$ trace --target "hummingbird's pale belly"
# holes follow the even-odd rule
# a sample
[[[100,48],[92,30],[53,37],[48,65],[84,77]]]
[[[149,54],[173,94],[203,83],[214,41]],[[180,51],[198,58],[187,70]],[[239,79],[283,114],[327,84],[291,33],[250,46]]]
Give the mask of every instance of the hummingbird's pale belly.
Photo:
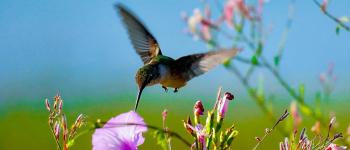
[[[171,73],[171,69],[163,65],[160,65],[159,67],[160,73],[162,77],[159,82],[162,86],[175,88],[179,88],[185,86],[187,81],[179,75]]]
[[[182,79],[175,77],[170,77],[166,79],[165,79],[160,82],[161,85],[167,87],[180,88],[186,85],[186,81]]]

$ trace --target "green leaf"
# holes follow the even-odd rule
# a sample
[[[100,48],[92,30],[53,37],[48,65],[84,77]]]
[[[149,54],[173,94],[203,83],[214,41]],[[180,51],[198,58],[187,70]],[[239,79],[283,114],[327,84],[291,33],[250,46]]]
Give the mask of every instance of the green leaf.
[[[206,125],[205,128],[206,126],[206,131],[208,135],[210,135],[212,130],[211,129],[213,128],[214,124],[214,115],[213,111],[208,111],[208,113],[206,121]]]
[[[275,66],[278,66],[280,62],[280,57],[279,56],[275,56],[274,58],[274,62]]]
[[[321,93],[319,92],[317,92],[315,96],[315,113],[318,118],[321,118],[322,117],[321,102]]]
[[[75,141],[73,138],[71,141],[70,139],[67,143],[67,147],[70,147],[74,145]]]
[[[214,48],[214,46],[215,48],[217,44],[216,41],[215,41],[212,39],[207,42],[207,47],[210,49]]]
[[[255,55],[253,55],[251,59],[251,63],[255,65],[258,65],[259,64],[258,59],[259,58]]]
[[[225,68],[226,67],[229,67],[231,64],[231,59],[226,59],[228,60],[225,60],[223,64]]]
[[[229,147],[232,143],[232,142],[236,136],[237,136],[239,132],[236,130],[234,130],[229,136],[226,142],[227,146]]]
[[[235,24],[235,26],[234,26],[237,32],[240,33],[243,31],[243,26],[240,24]]]
[[[262,54],[263,47],[263,43],[260,41],[259,40],[258,46],[256,50],[256,55],[259,56]]]
[[[341,26],[339,24],[338,26],[337,24],[336,29],[335,31],[337,35],[339,35]]]
[[[312,112],[306,105],[302,104],[300,104],[300,110],[303,114],[307,116],[311,116]]]

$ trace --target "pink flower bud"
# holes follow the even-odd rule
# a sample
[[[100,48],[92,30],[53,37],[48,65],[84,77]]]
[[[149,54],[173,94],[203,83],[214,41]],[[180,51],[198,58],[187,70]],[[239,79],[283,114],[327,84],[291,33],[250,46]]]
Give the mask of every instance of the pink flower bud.
[[[66,117],[63,113],[61,120],[63,121],[61,121],[63,128],[63,138],[65,142],[67,139],[68,134],[67,123]]]
[[[48,100],[49,99],[45,99],[45,103],[46,109],[50,112],[51,112],[51,108],[49,103]]]
[[[321,5],[321,9],[324,13],[326,11],[328,3],[328,0],[323,0],[322,4]]]
[[[57,122],[55,122],[54,128],[54,132],[56,140],[60,139],[59,138],[60,130],[60,124]]]
[[[230,94],[232,93],[226,92],[225,95],[227,100],[233,100],[234,99],[234,95]]]
[[[62,111],[63,102],[64,101],[60,100],[58,106],[58,113],[59,115]]]
[[[167,117],[168,111],[166,108],[162,113],[163,122]]]
[[[191,128],[192,124],[190,117],[188,115],[188,119],[185,121],[183,121],[184,126],[188,133],[191,133],[189,134],[194,135],[194,130]]]
[[[203,115],[204,109],[204,108],[201,101],[199,100],[195,103],[194,108],[194,114],[197,116]]]
[[[61,120],[63,127],[64,130],[68,129],[67,128],[67,123],[66,116],[64,115],[62,115],[62,119]]]
[[[75,126],[79,128],[79,126],[80,128],[84,119],[84,115],[82,114],[80,114],[77,118],[74,124]]]
[[[217,109],[219,117],[217,118],[224,118],[226,112],[227,112],[229,100],[230,101],[234,99],[234,97],[231,93],[227,92],[224,95],[224,96],[220,102],[218,107],[218,111]]]

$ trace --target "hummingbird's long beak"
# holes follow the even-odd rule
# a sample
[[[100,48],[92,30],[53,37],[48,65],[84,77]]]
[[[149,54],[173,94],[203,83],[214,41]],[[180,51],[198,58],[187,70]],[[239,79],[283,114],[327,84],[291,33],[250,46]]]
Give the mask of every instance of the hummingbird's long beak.
[[[140,86],[139,89],[137,96],[136,102],[134,110],[136,112],[139,102],[142,92],[146,85],[147,84],[144,84]]]

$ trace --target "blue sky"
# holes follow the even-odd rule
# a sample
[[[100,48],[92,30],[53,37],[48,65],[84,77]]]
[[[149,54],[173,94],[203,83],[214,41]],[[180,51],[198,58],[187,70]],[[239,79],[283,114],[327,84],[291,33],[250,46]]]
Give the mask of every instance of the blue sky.
[[[120,95],[137,89],[134,79],[134,75],[138,67],[143,64],[132,48],[125,31],[113,7],[116,1],[106,0],[77,1],[65,0],[54,1],[50,0],[23,1],[17,0],[0,0],[0,101],[5,101],[29,99],[38,99],[51,96],[58,90],[68,95],[80,96],[88,94],[97,95]],[[295,86],[299,83],[304,83],[312,88],[320,88],[317,79],[319,73],[325,70],[329,61],[336,64],[335,70],[338,77],[337,86],[340,92],[348,91],[350,71],[349,62],[350,53],[349,32],[342,31],[338,37],[335,33],[335,23],[323,15],[317,7],[310,1],[296,1],[295,18],[288,39],[281,69],[282,74]],[[170,1],[156,0],[154,1],[121,1],[136,13],[148,27],[157,39],[161,46],[164,54],[171,56],[175,58],[191,53],[207,51],[207,47],[202,43],[194,41],[182,32],[185,26],[180,17],[180,11],[192,12],[192,8],[201,7],[201,2],[197,0],[176,0]],[[271,0],[264,6],[265,24],[273,29],[266,41],[266,56],[270,58],[276,53],[279,41],[287,16],[288,0]],[[238,92],[243,91],[240,84],[231,73],[220,67],[205,75],[194,79],[189,86],[183,89],[183,94],[188,94],[194,91],[200,93],[215,89],[221,85]],[[350,15],[349,1],[332,1],[328,9],[337,16]],[[280,89],[274,80],[268,80],[267,85],[269,90]],[[159,86],[150,88],[151,93],[155,93],[161,90]],[[266,78],[270,79],[270,74],[259,70],[256,74],[265,74]],[[199,90],[197,85],[204,85]]]

